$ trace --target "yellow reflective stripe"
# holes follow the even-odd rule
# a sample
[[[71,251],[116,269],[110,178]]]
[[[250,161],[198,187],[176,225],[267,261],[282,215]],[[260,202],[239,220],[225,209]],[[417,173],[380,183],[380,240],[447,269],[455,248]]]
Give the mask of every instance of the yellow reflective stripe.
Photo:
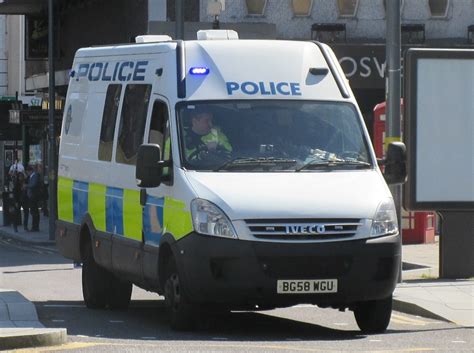
[[[89,185],[88,202],[88,211],[93,221],[94,225],[96,229],[102,231],[106,231],[106,185],[90,183]]]
[[[57,193],[58,197],[58,219],[60,220],[67,221],[72,223],[74,219],[73,212],[73,188],[74,180],[60,177],[58,179],[58,189]]]
[[[191,212],[188,210],[186,210],[186,205],[183,201],[170,198],[171,197],[165,197],[163,213],[164,225],[164,233],[168,232],[172,234],[176,240],[180,239],[192,232],[193,228],[191,216]]]
[[[123,219],[124,233],[125,237],[140,241],[142,240],[142,208],[140,204],[140,192],[135,190],[124,189],[123,198]]]

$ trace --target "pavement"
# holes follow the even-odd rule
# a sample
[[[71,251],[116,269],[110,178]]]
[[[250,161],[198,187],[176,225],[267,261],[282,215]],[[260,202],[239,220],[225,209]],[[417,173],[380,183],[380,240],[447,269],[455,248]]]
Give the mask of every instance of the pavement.
[[[402,250],[403,265],[402,282],[398,284],[394,294],[393,304],[394,310],[408,314],[436,319],[450,322],[463,327],[474,327],[474,278],[462,280],[448,280],[438,278],[439,268],[439,240],[437,235],[435,243],[427,244],[403,245]],[[15,290],[2,289],[0,284],[0,350],[26,347],[60,345],[67,342],[67,329],[47,329],[39,322],[34,305]],[[25,232],[21,226],[16,233],[11,226],[0,226],[0,237],[4,237],[35,245],[55,247],[55,240],[49,240],[48,223],[48,218],[41,216],[40,232]],[[0,207],[0,219],[4,218]]]

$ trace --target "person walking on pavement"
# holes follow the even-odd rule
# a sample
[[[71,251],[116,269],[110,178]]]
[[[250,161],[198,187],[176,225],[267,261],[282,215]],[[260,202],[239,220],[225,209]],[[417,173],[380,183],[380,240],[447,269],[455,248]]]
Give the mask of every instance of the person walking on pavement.
[[[12,222],[15,233],[18,231],[18,225],[21,225],[22,221],[21,213],[21,209],[23,202],[23,193],[25,178],[24,174],[21,172],[17,172],[15,176],[13,176],[13,203],[12,208],[13,206]]]
[[[20,203],[21,208],[23,208],[23,226],[25,231],[28,231],[29,211],[29,204],[27,192],[27,187],[29,180],[29,176],[25,176],[24,179],[22,186],[21,194]]]
[[[41,187],[39,174],[38,174],[33,166],[29,165],[27,168],[27,172],[29,179],[27,186],[27,193],[29,208],[32,218],[32,226],[31,231],[39,231],[39,212],[38,205],[40,193],[40,187]]]
[[[17,173],[22,173],[24,176],[25,172],[25,169],[22,163],[17,159],[15,159],[15,162],[11,165],[9,170],[9,174],[11,177],[16,176]]]

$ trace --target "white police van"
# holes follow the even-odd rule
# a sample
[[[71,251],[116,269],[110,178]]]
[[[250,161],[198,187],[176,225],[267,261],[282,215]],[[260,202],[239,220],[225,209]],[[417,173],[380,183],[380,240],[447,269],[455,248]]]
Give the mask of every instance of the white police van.
[[[378,165],[360,111],[336,58],[328,46],[315,42],[264,40],[240,40],[234,31],[199,31],[197,41],[176,41],[166,36],[138,38],[139,44],[87,48],[78,50],[73,64],[65,108],[59,154],[57,244],[63,256],[83,262],[82,281],[85,304],[92,308],[126,308],[130,302],[132,284],[164,295],[173,328],[189,328],[204,311],[267,309],[305,303],[354,311],[358,325],[364,332],[382,332],[390,321],[392,297],[400,267],[400,239],[393,199]],[[404,145],[395,143],[388,147],[384,178],[395,184],[405,179]]]

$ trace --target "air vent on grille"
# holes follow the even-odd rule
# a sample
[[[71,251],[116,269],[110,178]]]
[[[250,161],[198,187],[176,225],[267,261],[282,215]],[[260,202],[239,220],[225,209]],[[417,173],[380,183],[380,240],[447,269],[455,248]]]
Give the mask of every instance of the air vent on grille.
[[[249,228],[251,234],[257,238],[272,239],[312,240],[321,239],[348,237],[353,236],[357,231],[357,227],[362,225],[359,219],[298,219],[276,220],[246,220],[246,223]]]

